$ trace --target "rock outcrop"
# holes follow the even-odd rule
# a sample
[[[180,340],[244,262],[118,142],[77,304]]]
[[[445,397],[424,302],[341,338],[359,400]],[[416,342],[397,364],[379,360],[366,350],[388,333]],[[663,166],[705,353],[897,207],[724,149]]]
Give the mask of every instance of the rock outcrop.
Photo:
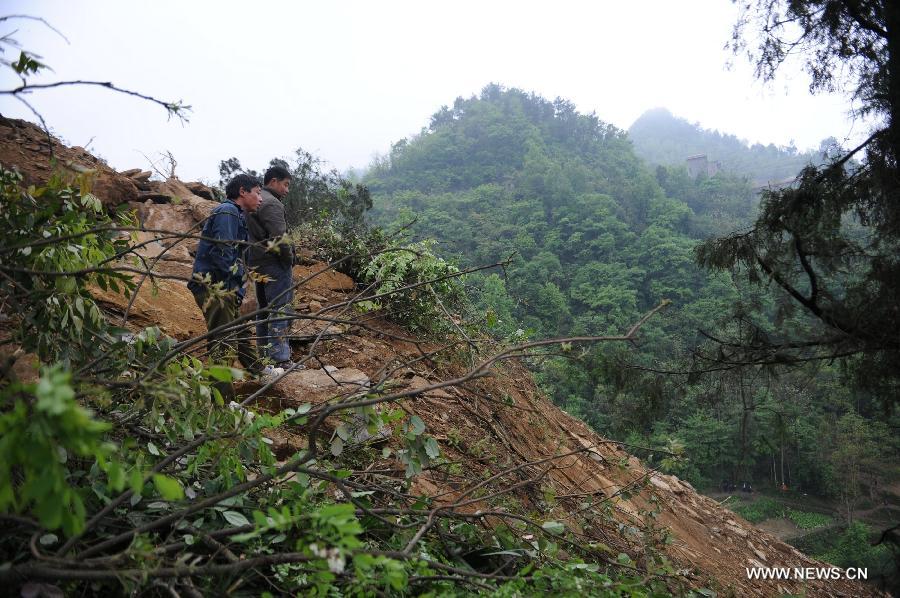
[[[39,127],[25,121],[4,118],[0,115],[0,164],[7,167],[14,166],[23,174],[25,185],[40,185],[47,181],[56,168],[75,175],[91,170],[93,179],[92,191],[106,207],[113,207],[137,200],[139,191],[131,179],[118,173],[104,162],[80,147],[68,147],[54,137],[48,135]]]

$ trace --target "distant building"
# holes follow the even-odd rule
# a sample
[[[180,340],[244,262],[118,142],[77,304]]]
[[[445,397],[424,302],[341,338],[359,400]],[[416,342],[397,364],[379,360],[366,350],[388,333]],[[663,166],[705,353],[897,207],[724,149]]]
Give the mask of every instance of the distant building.
[[[705,154],[697,154],[690,156],[686,159],[688,171],[691,178],[696,178],[702,174],[708,177],[714,176],[721,168],[721,161],[716,161],[710,162]]]

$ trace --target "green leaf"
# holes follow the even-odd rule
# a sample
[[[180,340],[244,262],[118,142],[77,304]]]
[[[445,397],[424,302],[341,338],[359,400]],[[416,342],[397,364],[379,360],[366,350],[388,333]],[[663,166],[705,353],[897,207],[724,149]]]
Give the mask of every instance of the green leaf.
[[[116,491],[120,491],[125,487],[126,481],[125,469],[116,461],[111,461],[107,473],[109,487]]]
[[[129,485],[131,489],[134,494],[139,495],[143,487],[144,481],[142,472],[138,468],[134,468],[130,474],[129,479]]]
[[[208,367],[208,372],[210,376],[218,381],[226,382],[230,382],[233,380],[232,373],[232,367],[213,365]]]
[[[409,426],[410,430],[415,436],[419,436],[425,431],[426,427],[423,420],[419,416],[415,415],[410,418],[409,422]]]
[[[152,442],[148,442],[147,447],[148,450],[152,455],[157,456],[161,456],[161,452],[157,446]]]
[[[332,441],[330,449],[331,454],[336,457],[342,454],[344,446],[344,444],[341,438],[337,437]]]
[[[541,528],[553,534],[561,534],[565,531],[565,527],[562,523],[555,521],[547,521],[542,524]]]
[[[153,474],[153,482],[162,497],[166,500],[171,501],[180,500],[184,498],[184,491],[179,481],[172,477],[160,474]]]
[[[222,513],[223,516],[228,523],[234,526],[241,526],[250,525],[250,521],[240,512],[228,510]]]
[[[428,437],[424,444],[425,451],[429,458],[433,459],[437,458],[440,454],[440,449],[438,444],[436,440],[432,437]]]

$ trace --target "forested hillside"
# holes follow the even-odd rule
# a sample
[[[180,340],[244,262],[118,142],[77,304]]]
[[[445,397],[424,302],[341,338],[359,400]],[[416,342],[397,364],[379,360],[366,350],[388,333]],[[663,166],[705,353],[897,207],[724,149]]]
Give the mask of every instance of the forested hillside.
[[[573,351],[531,364],[555,401],[602,433],[649,449],[641,454],[652,463],[710,489],[725,481],[774,488],[782,486],[844,501],[849,511],[896,476],[897,444],[882,417],[879,398],[844,386],[838,365],[817,362],[802,370],[782,371],[773,363],[752,371],[721,364],[708,338],[741,330],[744,324],[733,312],[763,314],[767,327],[760,334],[804,329],[809,323],[785,308],[778,295],[748,284],[746,276],[700,270],[693,252],[700,238],[728,233],[750,223],[757,201],[746,177],[726,173],[692,180],[681,166],[648,166],[637,154],[626,134],[593,115],[579,114],[567,100],[550,101],[522,91],[490,85],[479,95],[440,109],[420,135],[395,143],[390,154],[375,163],[365,179],[373,193],[375,221],[398,226],[415,220],[414,235],[438,239],[442,254],[454,256],[464,266],[489,264],[514,256],[503,272],[468,279],[485,320],[499,336],[556,336],[619,333],[664,299],[673,302],[662,317],[647,323],[636,346]]]
[[[693,265],[691,233],[698,224],[686,202],[667,197],[658,177],[686,199],[696,197],[697,184],[665,169],[654,175],[633,152],[625,133],[591,115],[581,115],[565,100],[551,102],[518,90],[507,90],[491,85],[478,98],[462,99],[435,114],[427,131],[414,139],[396,142],[390,155],[375,166],[365,180],[378,200],[374,211],[376,222],[402,222],[417,217],[416,233],[438,239],[446,250],[470,263],[486,264],[515,255],[507,280],[492,275],[482,284],[484,292],[503,300],[494,303],[501,328],[510,333],[522,324],[535,335],[559,335],[614,331],[631,322],[634,315],[668,297],[684,304],[704,299],[704,275]],[[744,203],[733,208],[735,213],[746,213],[749,195]]]
[[[719,161],[723,170],[728,173],[745,176],[757,184],[764,184],[770,181],[779,181],[796,176],[801,169],[811,163],[817,164],[823,161],[822,154],[834,146],[836,141],[830,138],[822,141],[818,149],[802,151],[792,145],[783,148],[772,144],[750,144],[731,134],[706,129],[675,116],[663,107],[646,111],[629,127],[628,134],[633,143],[636,154],[652,165],[684,165],[686,158],[696,154],[707,154],[709,161]]]

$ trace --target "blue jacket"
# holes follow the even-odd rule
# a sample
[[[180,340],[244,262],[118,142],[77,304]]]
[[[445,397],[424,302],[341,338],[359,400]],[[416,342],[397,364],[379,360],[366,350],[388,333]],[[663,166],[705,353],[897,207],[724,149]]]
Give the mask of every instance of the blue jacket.
[[[248,233],[242,209],[231,200],[226,200],[214,209],[204,225],[201,234],[204,238],[199,241],[192,274],[201,276],[208,273],[213,283],[221,282],[225,290],[236,292],[239,304],[243,299],[246,255]],[[194,293],[203,291],[203,286],[196,281],[197,276],[193,276],[187,287]],[[216,239],[221,241],[207,240]]]

